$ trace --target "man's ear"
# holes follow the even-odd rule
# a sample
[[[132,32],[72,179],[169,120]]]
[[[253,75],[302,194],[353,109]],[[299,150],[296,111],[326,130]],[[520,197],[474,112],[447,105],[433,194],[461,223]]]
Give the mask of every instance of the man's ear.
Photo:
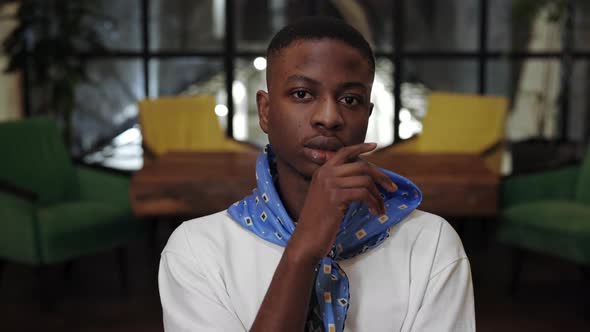
[[[267,92],[262,90],[258,90],[256,94],[257,108],[259,119],[259,123],[260,127],[264,132],[268,134],[268,118],[270,105],[269,96]]]
[[[369,108],[369,117],[371,116],[374,106],[374,105],[371,101]]]

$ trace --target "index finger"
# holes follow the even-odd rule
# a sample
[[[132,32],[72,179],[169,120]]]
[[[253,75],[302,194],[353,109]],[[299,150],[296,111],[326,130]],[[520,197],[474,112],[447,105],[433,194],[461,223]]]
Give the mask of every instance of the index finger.
[[[361,143],[344,147],[337,151],[335,155],[326,162],[326,164],[336,165],[345,163],[347,161],[355,158],[359,156],[360,154],[372,151],[377,147],[377,143]]]

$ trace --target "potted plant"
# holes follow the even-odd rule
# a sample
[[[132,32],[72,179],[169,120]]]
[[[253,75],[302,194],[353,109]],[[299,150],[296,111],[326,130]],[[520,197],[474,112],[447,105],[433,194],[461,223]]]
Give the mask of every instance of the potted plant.
[[[35,93],[34,105],[30,111],[31,115],[40,114],[50,115],[63,125],[64,138],[68,147],[72,147],[74,134],[72,126],[72,115],[74,110],[75,90],[77,84],[89,81],[85,63],[79,54],[83,52],[99,52],[107,49],[101,40],[99,26],[109,19],[101,14],[96,1],[90,0],[0,0],[0,6],[16,2],[19,6],[16,14],[17,26],[2,43],[3,50],[9,61],[5,72],[21,71],[31,91]]]

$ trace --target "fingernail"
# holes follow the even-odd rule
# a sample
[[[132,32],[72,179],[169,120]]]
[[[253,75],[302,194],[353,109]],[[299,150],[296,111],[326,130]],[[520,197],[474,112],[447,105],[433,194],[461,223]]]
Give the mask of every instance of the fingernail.
[[[391,184],[391,191],[396,191],[398,188],[396,184],[392,181]]]

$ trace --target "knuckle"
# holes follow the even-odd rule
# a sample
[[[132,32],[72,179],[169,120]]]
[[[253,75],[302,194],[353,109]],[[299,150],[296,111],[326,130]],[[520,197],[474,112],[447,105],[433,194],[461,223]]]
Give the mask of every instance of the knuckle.
[[[361,188],[360,189],[360,190],[363,196],[372,196],[371,193],[371,192],[368,188],[364,187],[363,187]]]
[[[361,189],[357,188],[353,189],[350,189],[347,196],[352,200],[358,200],[363,196],[362,193]]]
[[[361,162],[360,168],[361,172],[365,173],[365,174],[370,172],[370,168],[369,165],[366,164],[366,162]]]

